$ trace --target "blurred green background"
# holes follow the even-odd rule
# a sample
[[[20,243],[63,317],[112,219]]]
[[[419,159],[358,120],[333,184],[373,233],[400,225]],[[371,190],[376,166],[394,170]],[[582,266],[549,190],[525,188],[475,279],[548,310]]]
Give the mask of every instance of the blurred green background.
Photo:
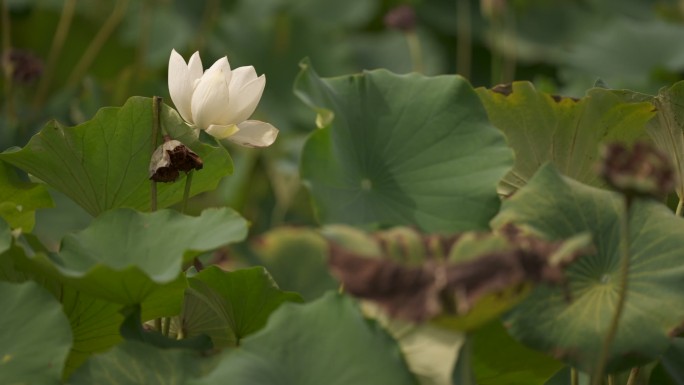
[[[515,80],[531,80],[542,90],[577,97],[596,84],[653,93],[661,87],[681,79],[684,69],[684,1],[670,0],[322,0],[3,0],[0,32],[3,68],[0,125],[0,149],[22,145],[52,117],[70,126],[89,119],[103,106],[121,106],[130,95],[161,95],[169,105],[166,69],[171,48],[187,58],[199,50],[205,67],[226,55],[233,68],[250,64],[267,77],[266,91],[254,117],[272,123],[282,131],[275,145],[263,150],[231,148],[236,172],[224,180],[217,191],[193,198],[190,206],[195,213],[207,206],[228,205],[240,211],[252,224],[253,235],[283,224],[315,225],[306,190],[298,178],[298,157],[305,138],[315,128],[314,115],[291,91],[300,60],[307,56],[322,76],[335,76],[382,67],[401,74],[416,70],[429,75],[459,73],[476,86],[490,86]],[[84,227],[91,219],[67,199],[54,192],[57,208],[39,211],[35,233],[54,248],[64,232]],[[402,27],[387,21],[387,15],[399,6],[408,6],[415,17]]]

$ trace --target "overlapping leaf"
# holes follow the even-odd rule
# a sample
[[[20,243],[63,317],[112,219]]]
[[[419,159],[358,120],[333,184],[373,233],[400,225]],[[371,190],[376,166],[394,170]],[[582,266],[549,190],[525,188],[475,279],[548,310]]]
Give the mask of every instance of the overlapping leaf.
[[[150,209],[150,182],[148,178],[148,169],[152,150],[152,102],[150,98],[133,97],[121,108],[102,108],[93,119],[75,127],[66,127],[54,121],[49,123],[20,150],[13,149],[0,154],[0,159],[13,165],[41,179],[51,186],[67,195],[94,216],[111,209],[127,207],[145,211]],[[227,152],[221,147],[213,147],[200,142],[175,111],[164,105],[162,115],[163,125],[171,136],[180,140],[203,158],[206,167],[196,174],[192,182],[192,195],[215,188],[222,177],[232,172],[232,162]],[[164,208],[182,200],[184,185],[183,178],[175,183],[158,185],[158,208]]]
[[[331,293],[315,301],[304,305],[286,304],[274,313],[265,328],[244,340],[240,348],[224,356],[215,370],[203,378],[193,381],[193,385],[212,385],[224,384],[228,378],[237,384],[270,385],[276,383],[284,385],[307,385],[390,384],[399,385],[418,384],[408,370],[394,340],[376,325],[366,321],[350,298]]]
[[[184,307],[180,319],[183,336],[190,337],[204,334],[211,337],[215,347],[236,346],[244,338],[262,328],[273,311],[286,302],[302,302],[301,297],[297,293],[281,291],[266,270],[262,266],[230,272],[226,272],[212,266],[189,279],[190,289],[186,293]]]
[[[457,76],[426,77],[417,74],[397,75],[381,70],[337,78],[321,79],[307,62],[303,62],[301,72],[296,81],[295,91],[301,99],[318,112],[317,121],[322,128],[311,135],[302,151],[301,174],[311,190],[319,218],[324,223],[414,225],[428,231],[484,229],[499,207],[495,186],[512,164],[511,154],[500,132],[490,125],[482,105],[466,80]]]
[[[190,379],[200,376],[211,368],[215,359],[202,357],[197,353],[189,350],[171,349],[161,349],[135,341],[128,341],[107,352],[93,357],[81,368],[76,372],[70,380],[70,384],[77,385],[90,385],[94,384],[109,385],[135,385],[144,384],[149,385],[188,384]]]
[[[618,90],[612,91],[627,101],[636,103],[651,102],[657,111],[656,117],[647,124],[647,133],[658,148],[669,156],[673,164],[677,177],[677,183],[676,192],[680,199],[684,201],[684,82],[678,82],[668,88],[661,89],[657,97],[627,90]]]
[[[538,286],[528,298],[514,309],[506,318],[513,336],[529,346],[546,352],[588,373],[593,369],[617,302],[619,266],[619,223],[623,205],[616,194],[591,187],[561,176],[554,167],[548,165],[541,168],[529,184],[504,203],[501,214],[492,221],[495,227],[511,222],[528,227],[552,239],[563,239],[582,232],[591,232],[597,252],[581,258],[567,270],[570,293],[564,293],[563,289]],[[684,247],[684,227],[681,219],[675,217],[668,208],[658,203],[638,201],[632,209],[630,217],[630,259],[629,281],[625,307],[611,352],[609,366],[611,370],[624,369],[653,360],[669,346],[671,332],[684,321],[684,309],[681,305],[681,299],[684,294],[684,258],[679,251]]]
[[[322,236],[312,229],[294,228],[283,227],[271,230],[252,243],[250,249],[258,260],[258,264],[263,264],[281,288],[299,293],[305,300],[311,300],[319,297],[328,290],[335,290],[338,286],[337,281],[329,275],[326,260],[328,247],[326,242]]]
[[[564,366],[561,363],[537,351],[527,348],[511,338],[501,323],[497,319],[474,333],[472,347],[472,368],[478,384],[513,384],[542,385]]]
[[[119,209],[108,212],[99,217],[86,229],[64,239],[55,263],[42,259],[41,266],[59,279],[91,294],[117,303],[129,305],[143,303],[144,318],[178,314],[180,310],[183,292],[187,285],[185,277],[180,275],[183,262],[199,254],[242,239],[247,235],[246,221],[230,208],[204,210],[199,217],[186,216],[171,210],[163,210],[152,213],[141,213],[128,209]]]
[[[73,343],[64,367],[64,377],[68,377],[72,371],[81,365],[91,354],[108,349],[120,342],[119,328],[123,318],[119,312],[121,305],[98,298],[79,290],[69,285],[60,283],[57,279],[45,274],[41,265],[35,261],[42,258],[35,254],[33,259],[27,257],[27,245],[23,248],[16,244],[0,255],[0,280],[9,282],[20,283],[28,281],[34,281],[49,291],[62,306],[62,311],[68,318],[73,336]],[[41,249],[34,252],[43,253]],[[43,254],[42,259],[47,258]]]
[[[36,283],[28,282],[19,284],[0,282],[0,306],[3,310],[3,315],[0,319],[0,327],[3,331],[0,335],[0,379],[3,384],[60,384],[63,367],[72,342],[72,335],[68,320],[64,315],[58,302],[46,291]]]
[[[516,155],[514,168],[504,177],[500,185],[500,193],[508,195],[525,185],[543,163],[551,162],[565,175],[594,186],[603,186],[603,182],[597,177],[594,166],[598,156],[599,144],[614,141],[632,142],[638,138],[645,136],[645,125],[655,114],[650,103],[629,103],[605,89],[591,89],[583,99],[561,98],[539,92],[530,82],[515,82],[509,87],[502,87],[489,90],[482,88],[477,89],[491,122],[503,132]]]
[[[4,162],[0,161],[0,216],[14,228],[20,228],[24,231],[29,232],[32,230],[35,223],[35,210],[42,208],[53,207],[53,201],[44,185],[21,181],[12,168]]]

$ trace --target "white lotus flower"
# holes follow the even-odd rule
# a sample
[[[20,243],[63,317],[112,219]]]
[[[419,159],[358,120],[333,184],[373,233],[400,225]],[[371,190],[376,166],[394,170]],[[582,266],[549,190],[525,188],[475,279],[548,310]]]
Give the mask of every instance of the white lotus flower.
[[[277,137],[278,130],[270,124],[255,120],[247,120],[255,110],[265,88],[265,75],[258,76],[253,66],[240,67],[232,70],[226,57],[220,59],[204,72],[198,51],[194,53],[188,63],[173,49],[169,61],[168,80],[170,96],[182,118],[196,128],[202,129],[218,139],[227,139],[244,146],[253,147],[265,147],[271,145]]]

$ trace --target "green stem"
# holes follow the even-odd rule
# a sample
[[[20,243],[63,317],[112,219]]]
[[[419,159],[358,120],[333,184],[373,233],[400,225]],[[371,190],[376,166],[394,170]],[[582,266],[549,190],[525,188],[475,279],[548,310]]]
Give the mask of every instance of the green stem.
[[[515,74],[517,65],[516,44],[517,37],[516,36],[515,19],[514,14],[511,10],[507,10],[505,15],[504,34],[502,38],[504,41],[504,46],[509,48],[503,55],[502,76],[502,83],[507,84],[512,82],[515,78]]]
[[[608,385],[615,385],[615,376],[613,375],[608,375],[607,378]]]
[[[169,317],[164,317],[163,320],[163,328],[162,332],[164,336],[168,337],[169,335],[171,322],[171,318]]]
[[[571,385],[579,385],[579,377],[577,369],[573,367],[571,367],[570,374],[571,378],[570,383],[571,381]]]
[[[187,204],[189,199],[192,181],[193,174],[193,170],[190,170],[187,174],[185,185],[184,193],[182,203],[181,213],[185,214],[187,209]]]
[[[407,42],[414,72],[423,73],[424,69],[422,57],[422,51],[420,42],[416,32],[414,31],[410,31],[405,33],[405,35]]]
[[[162,102],[162,98],[158,96],[154,96],[152,99],[153,110],[152,129],[152,135],[151,142],[152,146],[151,153],[152,154],[156,151],[158,144],[158,140],[161,124],[160,118],[161,112]],[[151,213],[157,210],[157,182],[153,180],[151,183],[150,209]]]
[[[682,216],[682,212],[684,208],[684,199],[680,198],[677,206],[675,214],[679,217]]]
[[[104,45],[125,15],[129,0],[117,0],[114,8],[109,17],[102,26],[72,71],[67,81],[67,86],[75,86],[81,80],[92,63]]]
[[[618,290],[618,299],[611,323],[605,337],[598,363],[592,377],[592,385],[600,385],[604,374],[605,367],[608,361],[612,344],[618,329],[620,318],[624,308],[626,297],[628,284],[630,259],[629,254],[630,245],[629,228],[629,220],[632,197],[625,194],[624,201],[624,211],[621,217],[620,228],[621,235],[620,244],[620,278]]]
[[[52,43],[43,75],[41,76],[37,90],[33,102],[33,107],[38,107],[43,103],[54,75],[55,67],[71,26],[76,7],[76,0],[65,0]]]
[[[1,64],[5,80],[5,86],[4,90],[6,106],[6,110],[5,113],[10,123],[13,123],[16,119],[16,114],[14,109],[12,93],[13,93],[13,76],[14,70],[13,65],[10,60],[11,44],[11,31],[8,4],[8,0],[2,0],[0,8],[0,18],[2,21],[2,55],[0,58],[0,64]]]
[[[502,79],[502,55],[499,51],[497,37],[501,35],[502,27],[501,28],[502,23],[499,16],[494,16],[491,21],[490,53],[491,58],[490,79],[491,87],[501,83]]]
[[[640,369],[639,367],[635,367],[631,369],[630,374],[627,381],[626,385],[636,385],[637,378],[639,373]]]
[[[457,73],[466,78],[470,78],[472,55],[472,30],[470,0],[457,0],[457,21],[458,31],[457,60],[456,67]]]

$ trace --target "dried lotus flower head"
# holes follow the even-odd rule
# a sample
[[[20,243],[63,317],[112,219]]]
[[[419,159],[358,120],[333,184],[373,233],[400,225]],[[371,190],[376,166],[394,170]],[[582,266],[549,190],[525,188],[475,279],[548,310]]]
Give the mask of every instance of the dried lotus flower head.
[[[171,140],[165,138],[166,141],[156,149],[151,158],[149,170],[149,179],[158,182],[173,182],[178,179],[181,171],[186,173],[192,170],[198,170],[202,169],[203,165],[202,159],[194,152],[177,140]]]
[[[631,149],[620,143],[612,143],[605,146],[602,152],[602,161],[599,167],[599,173],[610,186],[626,195],[633,196],[648,196],[660,198],[672,191],[675,185],[675,175],[672,164],[668,156],[648,143],[638,141]]]

